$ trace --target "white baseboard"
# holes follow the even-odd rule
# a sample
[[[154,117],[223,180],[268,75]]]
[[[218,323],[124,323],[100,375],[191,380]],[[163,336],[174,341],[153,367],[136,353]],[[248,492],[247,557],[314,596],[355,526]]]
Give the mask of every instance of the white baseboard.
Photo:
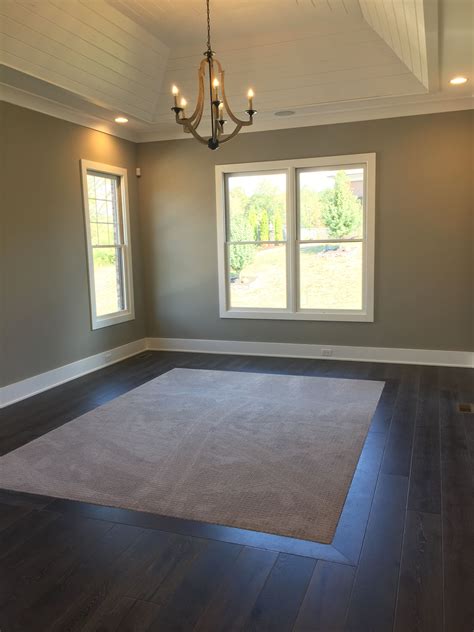
[[[191,339],[160,338],[147,338],[147,348],[153,350],[181,351],[226,354],[288,357],[299,358],[320,358],[338,360],[371,361],[376,362],[464,367],[474,367],[474,352],[461,351],[365,347],[288,343]],[[330,350],[331,356],[323,355],[323,351]]]
[[[148,349],[153,350],[194,352],[239,355],[271,356],[301,358],[322,358],[326,359],[366,361],[463,367],[474,367],[474,352],[435,350],[364,347],[285,343],[167,338],[144,338],[104,352],[77,361],[0,388],[0,408],[4,407],[104,367],[118,362]],[[323,356],[323,350],[331,350],[331,356]]]
[[[147,346],[146,339],[141,339],[116,348],[91,356],[31,377],[21,381],[0,388],[0,408],[1,408],[69,381],[86,374],[115,363],[146,350]]]

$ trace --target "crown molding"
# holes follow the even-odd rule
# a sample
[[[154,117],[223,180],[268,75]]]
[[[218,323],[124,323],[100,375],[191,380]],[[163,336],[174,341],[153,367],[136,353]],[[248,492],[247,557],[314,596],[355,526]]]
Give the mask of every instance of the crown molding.
[[[74,108],[51,100],[6,84],[0,82],[0,100],[63,120],[130,141],[134,142],[138,142],[139,140],[136,132],[122,127],[119,129],[109,121],[96,116],[92,116],[85,113]]]
[[[474,96],[471,95],[457,98],[435,97],[430,98],[430,95],[420,95],[420,97],[401,99],[397,98],[388,103],[385,98],[382,103],[377,100],[358,102],[349,102],[343,105],[332,104],[332,109],[328,106],[324,106],[317,110],[310,113],[299,114],[285,119],[277,118],[272,119],[256,120],[252,128],[244,128],[240,131],[245,134],[266,131],[352,122],[389,118],[394,118],[437,113],[474,109]],[[184,136],[180,128],[174,132],[150,130],[137,132],[137,142],[141,143],[168,140],[193,140],[187,136]]]
[[[441,93],[433,95],[426,94],[417,96],[375,99],[353,102],[325,104],[310,112],[300,113],[286,119],[269,118],[257,120],[252,128],[244,128],[241,133],[249,133],[351,122],[437,113],[474,109],[474,95],[454,98],[448,97]],[[120,127],[105,119],[85,113],[77,109],[0,82],[0,92],[1,100],[57,118],[137,143],[176,140],[192,140],[179,129],[170,133],[168,128],[161,130],[140,130]]]

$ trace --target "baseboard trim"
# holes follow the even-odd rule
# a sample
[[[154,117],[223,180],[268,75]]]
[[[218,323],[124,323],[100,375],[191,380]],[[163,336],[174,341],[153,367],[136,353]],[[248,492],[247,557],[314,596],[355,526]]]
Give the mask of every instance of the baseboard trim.
[[[238,341],[198,339],[156,338],[145,338],[102,352],[0,388],[0,409],[32,396],[147,350],[192,352],[222,354],[323,359],[328,360],[340,360],[461,367],[474,368],[474,352],[437,350],[364,347],[287,343]],[[323,356],[323,349],[331,349],[333,354],[329,357]]]
[[[0,388],[0,408],[4,407],[32,396],[79,377],[120,361],[137,354],[147,349],[147,342],[145,338],[126,344],[48,371]]]
[[[463,367],[474,368],[474,352],[437,350],[366,347],[288,343],[193,339],[162,338],[147,338],[147,348],[151,350],[195,352],[206,353],[242,355],[269,356],[337,360],[428,365]],[[323,350],[331,349],[333,354],[329,357],[323,356]]]

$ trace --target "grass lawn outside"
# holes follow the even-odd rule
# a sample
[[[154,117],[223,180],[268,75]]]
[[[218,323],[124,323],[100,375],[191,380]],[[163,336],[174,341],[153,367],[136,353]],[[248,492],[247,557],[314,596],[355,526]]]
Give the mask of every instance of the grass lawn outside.
[[[94,270],[96,305],[97,315],[101,316],[119,311],[120,307],[118,299],[118,293],[116,272],[116,268],[114,264],[107,265],[95,265]]]
[[[358,243],[349,244],[345,243],[340,246],[307,244],[300,246],[300,301],[302,309],[362,309],[362,245]],[[241,271],[240,278],[230,284],[231,307],[286,308],[286,246],[278,246],[257,248],[254,260]]]

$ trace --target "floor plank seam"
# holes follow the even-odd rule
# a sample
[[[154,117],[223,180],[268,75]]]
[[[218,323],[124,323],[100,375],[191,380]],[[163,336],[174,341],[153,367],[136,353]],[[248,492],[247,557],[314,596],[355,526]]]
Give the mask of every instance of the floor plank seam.
[[[276,556],[274,561],[270,569],[260,590],[256,595],[255,599],[249,609],[249,615],[247,619],[249,618],[254,607],[257,602],[259,597],[263,592],[277,563],[279,559],[282,554],[278,553]]]
[[[412,471],[416,438],[416,432],[419,419],[420,407],[420,402],[419,398],[421,387],[421,377],[419,371],[417,376],[416,399],[416,404],[414,418],[414,425],[412,435],[412,439],[409,471],[406,502],[405,509],[405,517],[404,521],[400,552],[400,559],[397,584],[394,607],[393,628],[395,630],[396,625],[398,602],[399,604],[400,582],[402,569],[403,553],[405,543],[407,522],[408,518],[408,508],[410,496],[410,487],[413,471]]]
[[[439,447],[440,480],[440,507],[441,523],[440,527],[441,535],[441,547],[442,589],[442,596],[443,602],[442,613],[442,627],[443,631],[446,630],[446,617],[444,597],[445,593],[445,553],[444,520],[444,488],[443,481],[444,477],[443,475],[442,440],[441,400],[441,384],[439,384],[437,400],[438,402],[438,417],[439,421],[438,425]]]

